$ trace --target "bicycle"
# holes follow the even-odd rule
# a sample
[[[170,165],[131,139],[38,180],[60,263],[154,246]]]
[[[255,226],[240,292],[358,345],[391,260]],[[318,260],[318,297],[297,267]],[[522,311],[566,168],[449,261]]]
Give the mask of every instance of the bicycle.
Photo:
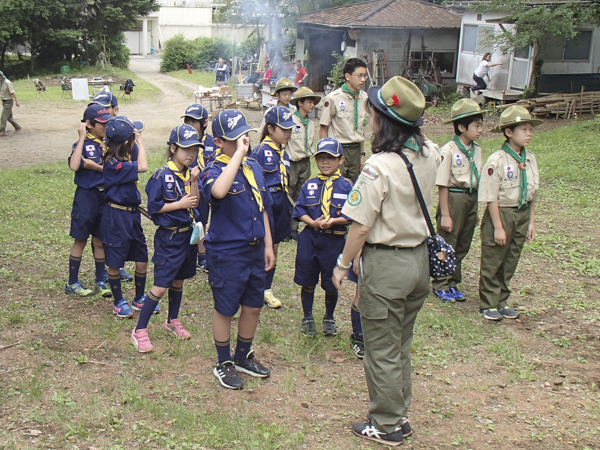
[[[202,63],[199,69],[201,73],[206,74],[214,73],[215,71],[215,67],[217,63],[216,61],[209,61]]]

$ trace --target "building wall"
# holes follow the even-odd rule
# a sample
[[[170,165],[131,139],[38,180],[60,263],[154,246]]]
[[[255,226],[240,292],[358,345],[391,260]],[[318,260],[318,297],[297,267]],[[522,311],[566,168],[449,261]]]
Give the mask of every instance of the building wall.
[[[542,67],[542,74],[573,74],[596,73],[600,73],[600,30],[598,27],[591,25],[587,25],[580,28],[592,31],[591,48],[589,61],[548,61],[544,60]],[[544,50],[544,46],[542,41],[541,47],[542,53]]]

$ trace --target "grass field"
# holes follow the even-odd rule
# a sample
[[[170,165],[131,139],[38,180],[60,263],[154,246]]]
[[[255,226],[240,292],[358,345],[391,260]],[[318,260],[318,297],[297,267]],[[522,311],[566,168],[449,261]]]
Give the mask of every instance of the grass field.
[[[26,169],[0,170],[0,344],[17,346],[0,349],[0,448],[215,449],[348,449],[381,448],[353,438],[348,427],[366,415],[368,395],[360,362],[354,358],[349,346],[350,319],[349,310],[355,287],[346,282],[336,314],[340,334],[334,338],[304,338],[299,331],[302,316],[298,286],[293,284],[295,246],[288,242],[281,245],[274,289],[285,305],[280,311],[264,309],[255,342],[257,357],[274,370],[270,380],[243,379],[246,389],[236,393],[221,388],[211,374],[216,355],[211,334],[212,298],[204,273],[185,284],[181,320],[194,337],[188,342],[176,342],[159,330],[165,313],[151,319],[150,335],[156,351],[146,355],[138,354],[128,340],[135,321],[115,319],[110,312],[111,301],[99,298],[75,299],[63,294],[71,240],[68,236],[74,177],[64,162]],[[422,449],[542,448],[561,449],[591,449],[600,447],[600,342],[599,249],[600,243],[600,169],[598,147],[599,119],[534,135],[530,149],[538,158],[542,182],[538,205],[538,238],[525,248],[510,301],[522,308],[522,318],[515,323],[489,324],[477,314],[478,231],[466,263],[464,288],[470,300],[465,304],[442,304],[430,296],[418,318],[412,350],[415,393],[410,420],[416,432],[406,447]],[[141,176],[140,191],[155,169],[163,165],[163,150],[150,151],[149,172]],[[88,285],[93,284],[93,261],[89,247],[84,254],[81,280]],[[483,140],[484,158],[500,146],[501,139]],[[323,292],[316,291],[315,318],[324,313]],[[150,255],[155,226],[144,220]],[[131,299],[133,287],[124,285],[125,298]],[[149,264],[148,288],[152,283],[152,270]]]

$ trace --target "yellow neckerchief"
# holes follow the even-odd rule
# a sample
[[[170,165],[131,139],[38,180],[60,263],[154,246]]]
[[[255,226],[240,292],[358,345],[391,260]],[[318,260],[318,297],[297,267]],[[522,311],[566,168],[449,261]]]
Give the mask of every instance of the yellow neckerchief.
[[[341,177],[341,173],[339,169],[332,175],[328,176],[319,173],[318,178],[324,181],[321,193],[321,211],[323,215],[325,221],[328,221],[331,217],[330,211],[332,194],[333,190],[333,181],[338,179]]]
[[[203,134],[203,136],[201,140],[200,139],[201,144],[199,147],[197,158],[197,163],[200,170],[202,172],[205,170],[204,157],[203,155],[205,146],[206,134]]]
[[[186,195],[191,193],[191,182],[190,184],[191,175],[190,170],[186,168],[185,173],[186,174],[182,174],[172,160],[167,161],[167,166],[175,175],[175,176],[184,182],[184,187]],[[193,210],[191,208],[187,208],[189,214],[192,219],[194,218]]]
[[[101,139],[95,136],[88,131],[86,134],[86,139],[90,140],[98,144],[99,146],[102,150],[103,154],[106,153],[107,148],[105,142],[105,138]]]
[[[274,150],[276,151],[279,157],[279,170],[281,182],[283,189],[291,203],[294,204],[294,202],[289,194],[289,185],[287,175],[287,170],[284,163],[285,159],[285,151],[282,145],[280,148],[268,135],[262,142],[262,143],[266,144]]]
[[[250,186],[252,190],[253,195],[258,205],[260,213],[264,210],[262,197],[258,188],[254,174],[252,168],[248,165],[246,157],[243,157],[241,166],[243,174]],[[227,164],[231,161],[231,157],[221,152],[220,148],[216,153],[215,160],[222,163]]]

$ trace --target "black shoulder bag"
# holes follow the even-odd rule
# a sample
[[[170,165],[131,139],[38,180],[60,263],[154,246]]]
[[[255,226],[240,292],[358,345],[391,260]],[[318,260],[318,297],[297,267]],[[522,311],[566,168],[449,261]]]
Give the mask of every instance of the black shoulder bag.
[[[417,197],[423,214],[427,223],[430,235],[426,239],[429,255],[430,277],[435,278],[443,278],[449,276],[455,271],[456,265],[456,259],[455,252],[452,246],[445,241],[442,237],[436,234],[417,180],[413,169],[413,165],[402,151],[398,151],[399,156],[402,158],[407,167]]]

